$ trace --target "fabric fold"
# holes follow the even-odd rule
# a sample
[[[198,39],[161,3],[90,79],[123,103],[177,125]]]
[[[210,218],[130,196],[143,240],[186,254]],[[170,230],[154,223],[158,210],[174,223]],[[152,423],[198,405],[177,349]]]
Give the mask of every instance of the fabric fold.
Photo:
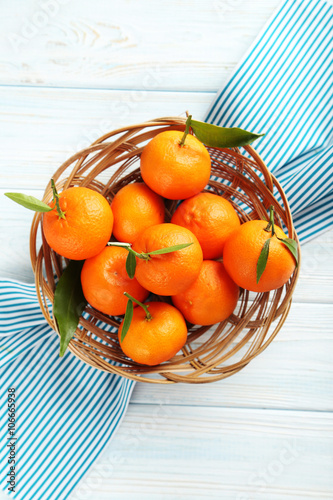
[[[59,338],[46,322],[40,310],[34,284],[23,284],[9,279],[0,281],[0,317],[1,331],[7,335],[0,338],[0,364],[1,394],[1,427],[2,431],[0,463],[0,475],[3,490],[7,491],[8,455],[8,437],[7,392],[9,388],[15,388],[17,414],[15,423],[17,456],[15,465],[17,472],[17,485],[14,497],[23,500],[65,500],[80,479],[91,466],[110,440],[126,410],[135,383],[130,380],[94,369],[75,357],[68,351],[63,358],[59,358]],[[100,321],[99,326],[109,330],[116,331]]]

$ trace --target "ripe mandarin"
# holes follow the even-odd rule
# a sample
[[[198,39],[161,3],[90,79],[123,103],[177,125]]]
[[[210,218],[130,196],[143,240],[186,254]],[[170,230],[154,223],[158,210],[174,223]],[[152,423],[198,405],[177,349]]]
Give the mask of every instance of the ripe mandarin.
[[[112,246],[106,247],[97,255],[86,260],[81,271],[81,279],[82,289],[85,297],[91,306],[105,314],[114,316],[121,315],[125,313],[128,300],[124,295],[125,291],[129,293],[139,301],[144,301],[148,296],[149,292],[140,285],[135,278],[131,280],[126,271],[125,265],[128,252],[125,248]]]
[[[105,247],[111,236],[113,224],[113,216],[112,211],[108,202],[100,193],[85,187],[73,187],[64,191],[59,194],[59,202],[61,210],[65,213],[65,218],[60,218],[56,209],[43,214],[43,231],[47,242],[52,249],[59,254],[69,259],[77,260],[81,260],[89,258],[97,254]]]
[[[170,253],[158,255],[153,255],[147,260],[137,259],[137,263],[135,276],[140,284],[145,288],[158,295],[173,295],[179,293],[187,288],[196,278],[199,272],[203,260],[202,251],[199,242],[192,232],[185,228],[170,223],[166,223],[149,227],[140,235],[133,245],[133,250],[139,253],[148,253],[159,249],[181,244],[192,243],[187,247]]]
[[[215,259],[222,256],[224,244],[226,240],[233,231],[240,226],[240,221],[238,215],[229,201],[215,194],[203,192],[196,195],[183,201],[176,210],[172,217],[171,222],[180,226],[188,228],[197,238],[203,251],[203,259]]]
[[[265,292],[279,288],[285,284],[293,273],[296,264],[293,256],[284,244],[274,235],[270,242],[268,260],[264,271],[258,283],[257,282],[257,262],[264,244],[272,235],[271,231],[264,231],[267,226],[267,221],[261,220],[252,220],[241,225],[239,229],[233,232],[224,245],[223,261],[226,269],[231,278],[241,287],[248,290],[256,292]],[[275,232],[279,238],[286,238],[285,234],[279,226],[275,225]]]
[[[210,260],[204,260],[201,267],[199,275],[189,288],[183,292],[172,297],[172,302],[182,313],[186,320],[193,324],[204,325],[214,324],[222,321],[229,317],[236,307],[239,295],[239,287],[234,283],[225,270],[223,263]]]
[[[151,302],[146,304],[149,308],[151,319],[147,319],[145,311],[140,307],[135,308],[133,312],[133,317],[128,331],[123,341],[121,343],[121,336],[123,321],[119,327],[118,336],[121,347],[124,353],[133,360],[139,363],[152,366],[159,364],[172,358],[184,345],[187,339],[187,329],[185,321],[181,313],[174,306],[161,302]]]
[[[127,185],[119,190],[113,199],[111,206],[114,217],[114,221],[113,234],[118,241],[133,243],[140,233],[148,227],[164,222],[164,217],[165,211],[164,202],[162,198],[143,183],[133,183]]]
[[[166,198],[174,200],[187,198],[198,193],[205,187],[209,180],[211,168],[211,162],[209,154],[206,148],[198,139],[191,135],[187,135],[184,145],[179,145],[184,133],[177,131],[166,131],[158,134],[146,145],[141,155],[141,161],[140,165],[142,178],[147,185],[155,192]]]

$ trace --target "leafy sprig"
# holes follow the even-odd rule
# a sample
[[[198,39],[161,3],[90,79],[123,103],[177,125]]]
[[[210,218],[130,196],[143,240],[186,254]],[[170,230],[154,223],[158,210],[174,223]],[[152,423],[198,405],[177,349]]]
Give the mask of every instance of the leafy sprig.
[[[134,302],[140,306],[141,307],[142,307],[146,314],[145,320],[150,322],[153,318],[149,311],[149,304],[143,304],[128,293],[124,291],[124,294],[128,299],[125,315],[121,332],[121,341],[122,343],[129,329],[133,316],[133,312],[134,308],[133,303]]]
[[[32,196],[19,193],[4,193],[8,198],[17,203],[30,210],[37,212],[43,212],[41,213],[49,212],[56,209],[58,214],[59,218],[65,219],[65,212],[63,212],[60,206],[59,199],[59,195],[56,188],[55,184],[54,179],[51,179],[51,185],[53,193],[53,207],[36,198]]]
[[[244,146],[250,144],[266,134],[257,134],[238,128],[232,128],[222,127],[191,119],[193,115],[189,115],[186,121],[186,127],[179,144],[182,148],[185,144],[185,141],[190,129],[191,128],[195,136],[204,144],[209,147],[228,148]]]
[[[296,241],[292,239],[288,238],[280,238],[277,234],[275,229],[274,218],[274,208],[271,204],[270,209],[270,215],[268,223],[264,231],[271,232],[271,237],[266,240],[264,244],[258,259],[257,264],[257,283],[258,283],[266,267],[268,259],[270,242],[274,236],[285,245],[293,256],[296,263],[296,268],[298,265],[298,249]]]
[[[125,248],[129,251],[126,261],[126,269],[128,276],[132,279],[134,278],[136,267],[136,258],[142,259],[147,261],[151,259],[151,256],[165,254],[174,252],[185,248],[193,244],[192,242],[188,243],[180,244],[168,247],[163,248],[149,252],[137,252],[132,248],[130,243],[109,242],[107,246],[116,246]]]

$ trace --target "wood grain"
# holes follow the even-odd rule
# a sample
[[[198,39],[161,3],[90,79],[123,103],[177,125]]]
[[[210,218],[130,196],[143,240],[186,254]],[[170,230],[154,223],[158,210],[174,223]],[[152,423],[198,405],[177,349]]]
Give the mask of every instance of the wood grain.
[[[76,152],[88,146],[99,137],[108,131],[130,124],[139,123],[161,116],[184,115],[187,110],[201,120],[215,94],[203,93],[128,91],[86,90],[9,87],[0,87],[0,145],[2,152],[0,160],[0,186],[12,189],[26,188],[35,189],[44,189],[51,175],[65,160]]]
[[[74,0],[48,0],[55,7],[42,8],[43,2],[28,1],[15,3],[5,0],[0,19],[1,45],[3,49],[0,56],[0,84],[13,85],[24,85],[126,89],[159,89],[191,91],[195,90],[216,91],[242,56],[270,16],[279,0],[257,0],[253,3],[242,0],[213,0],[203,3],[198,0],[171,0],[159,2],[158,9],[154,0],[116,2],[96,0],[92,9],[90,1]]]
[[[130,405],[127,415],[112,444],[89,473],[89,478],[83,480],[70,499],[91,498],[98,494],[101,499],[110,498],[110,491],[114,500],[137,499],[165,499],[182,500],[186,498],[202,500],[213,498],[227,500],[282,500],[329,499],[333,484],[330,474],[331,463],[328,457],[332,450],[332,415],[324,412],[307,412],[196,407],[171,406],[168,399],[165,405],[161,394],[160,405]]]

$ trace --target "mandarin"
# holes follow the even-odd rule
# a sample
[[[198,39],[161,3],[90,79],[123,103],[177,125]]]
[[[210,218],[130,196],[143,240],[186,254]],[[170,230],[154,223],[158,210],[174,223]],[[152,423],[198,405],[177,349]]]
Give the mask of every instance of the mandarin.
[[[141,155],[141,161],[140,165],[142,178],[147,185],[154,191],[164,197],[173,200],[184,199],[199,193],[205,187],[209,180],[211,169],[211,162],[209,154],[204,145],[195,137],[187,134],[184,145],[179,145],[184,133],[177,131],[166,131],[158,134],[146,145]]]
[[[129,293],[139,301],[144,301],[148,296],[149,292],[142,287],[135,278],[130,280],[125,267],[128,252],[126,249],[121,247],[110,246],[104,248],[99,254],[86,260],[81,271],[81,280],[82,288],[85,298],[91,306],[105,314],[114,316],[121,315],[125,313],[128,300],[124,293],[125,291]]]
[[[204,260],[198,276],[191,286],[183,292],[172,297],[172,302],[182,313],[186,320],[193,324],[204,325],[209,325],[221,322],[229,317],[236,307],[239,295],[239,288],[232,280],[225,270],[223,263],[211,260]]]
[[[233,231],[240,226],[240,220],[235,210],[229,201],[215,194],[203,192],[196,195],[183,201],[176,210],[172,217],[171,222],[187,228],[194,233],[200,244],[203,251],[203,259],[215,259],[221,257],[223,253],[223,248],[226,240]]]
[[[272,236],[271,230],[266,231],[267,221],[263,220],[251,220],[241,225],[240,228],[233,232],[226,242],[224,247],[223,260],[226,270],[235,283],[244,289],[256,292],[265,292],[279,288],[287,282],[295,269],[296,263],[294,257],[288,249],[277,237],[282,238],[286,238],[285,234],[281,228],[275,224],[275,229],[276,235]],[[266,267],[258,283],[257,282],[257,263],[264,244],[271,237],[269,248],[269,253]]]
[[[187,329],[185,321],[181,313],[174,306],[161,302],[151,302],[146,304],[149,309],[150,319],[141,307],[134,308],[131,324],[123,341],[121,343],[121,333],[124,322],[121,323],[118,332],[118,336],[121,347],[124,353],[133,360],[139,363],[152,366],[159,364],[172,358],[184,345],[187,339]]]
[[[78,260],[83,260],[91,257],[99,253],[105,246],[111,237],[113,224],[113,214],[110,206],[107,200],[99,193],[91,189],[83,187],[73,187],[63,191],[59,195],[59,202],[60,208],[64,213],[64,218],[60,217],[56,209],[43,214],[43,231],[47,242],[52,249],[59,254],[69,259]],[[53,202],[49,204],[53,207]]]
[[[137,259],[135,276],[140,284],[145,288],[154,293],[160,295],[173,295],[179,293],[187,288],[196,278],[199,272],[203,258],[202,251],[199,242],[192,232],[185,228],[170,223],[166,223],[149,227],[140,235],[133,245],[133,250],[139,253],[143,253],[148,254],[153,251],[177,245],[190,243],[186,248],[169,253],[158,255],[151,255],[147,260]]]
[[[112,201],[111,207],[114,215],[114,221],[113,234],[118,241],[124,242],[133,243],[142,231],[153,225],[159,224],[164,222],[165,209],[163,199],[143,183],[136,182],[125,186],[118,191]]]

